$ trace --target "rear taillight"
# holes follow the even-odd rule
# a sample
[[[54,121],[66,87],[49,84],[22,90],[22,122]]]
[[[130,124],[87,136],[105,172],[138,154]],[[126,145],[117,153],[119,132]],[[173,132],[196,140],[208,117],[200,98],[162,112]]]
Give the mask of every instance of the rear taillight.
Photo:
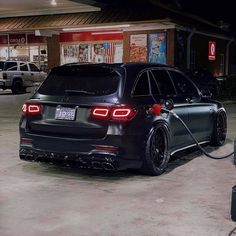
[[[42,114],[42,108],[40,104],[35,104],[25,103],[22,108],[22,115],[27,116],[37,116]]]
[[[129,121],[133,119],[137,112],[134,107],[128,106],[115,106],[107,107],[103,106],[105,107],[96,107],[92,108],[91,113],[91,117],[95,119],[105,120],[116,121],[125,121],[123,122]]]
[[[91,117],[93,118],[105,120],[105,119],[109,119],[110,115],[110,111],[109,107],[94,107],[91,111]]]

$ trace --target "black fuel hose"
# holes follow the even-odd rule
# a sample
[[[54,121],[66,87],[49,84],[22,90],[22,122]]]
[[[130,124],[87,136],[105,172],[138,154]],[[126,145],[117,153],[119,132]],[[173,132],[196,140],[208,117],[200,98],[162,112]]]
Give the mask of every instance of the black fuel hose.
[[[162,108],[162,112],[166,113],[170,113],[171,114],[178,120],[179,120],[184,127],[188,132],[193,140],[196,144],[199,150],[206,156],[212,159],[216,160],[220,160],[225,159],[235,154],[234,153],[234,152],[231,153],[227,155],[220,157],[213,156],[206,152],[201,146],[190,130],[185,123],[175,112],[168,110],[164,108]]]

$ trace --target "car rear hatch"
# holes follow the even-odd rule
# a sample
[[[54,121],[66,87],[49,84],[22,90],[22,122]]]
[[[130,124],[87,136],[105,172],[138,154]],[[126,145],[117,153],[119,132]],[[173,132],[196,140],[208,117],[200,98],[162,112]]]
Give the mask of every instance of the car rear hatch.
[[[106,136],[108,128],[108,122],[91,118],[91,111],[94,107],[105,106],[111,106],[118,102],[119,93],[121,82],[121,77],[118,72],[110,67],[95,65],[72,65],[70,66],[64,66],[53,69],[34,97],[29,102],[29,104],[40,104],[40,115],[29,116],[27,120],[28,122],[28,132],[42,135],[82,139],[100,139]]]

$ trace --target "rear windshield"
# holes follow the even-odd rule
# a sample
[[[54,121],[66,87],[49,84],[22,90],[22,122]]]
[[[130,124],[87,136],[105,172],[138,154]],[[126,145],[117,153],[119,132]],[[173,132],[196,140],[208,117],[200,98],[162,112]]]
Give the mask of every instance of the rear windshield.
[[[3,70],[4,66],[4,62],[0,62],[0,70]]]
[[[51,72],[47,78],[41,86],[38,91],[40,94],[49,95],[53,95],[58,96],[68,94],[72,95],[85,96],[100,96],[107,95],[117,92],[120,78],[117,72],[116,72],[110,68],[99,67],[93,66],[63,66],[65,67],[60,67],[53,70]]]

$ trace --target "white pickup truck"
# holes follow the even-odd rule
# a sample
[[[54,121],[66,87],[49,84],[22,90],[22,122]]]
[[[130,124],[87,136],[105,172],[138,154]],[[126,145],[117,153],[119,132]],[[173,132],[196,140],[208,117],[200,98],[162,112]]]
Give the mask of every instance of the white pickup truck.
[[[46,77],[46,73],[39,70],[37,66],[35,64],[27,62],[21,61],[0,61],[0,89],[11,89],[13,94],[19,94],[24,92],[27,87],[31,87],[38,83],[42,82]]]

